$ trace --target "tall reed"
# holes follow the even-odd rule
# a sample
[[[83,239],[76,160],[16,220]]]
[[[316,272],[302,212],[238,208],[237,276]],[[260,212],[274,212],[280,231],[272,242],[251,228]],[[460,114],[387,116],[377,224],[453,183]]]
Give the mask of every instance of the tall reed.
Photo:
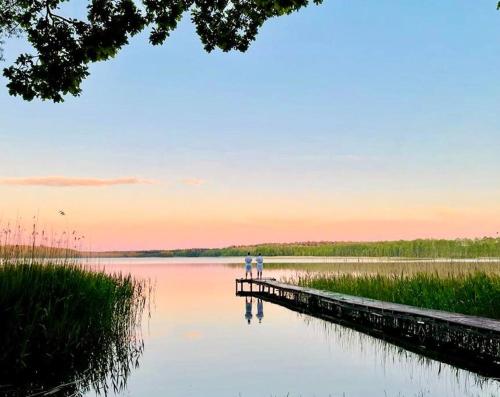
[[[91,387],[106,393],[109,387],[119,389],[124,386],[131,369],[137,365],[144,346],[140,334],[140,324],[148,295],[148,287],[146,283],[119,273],[111,274],[80,264],[66,240],[63,246],[29,244],[11,239],[4,239],[0,245],[0,337],[3,347],[0,351],[0,394],[7,396],[24,396],[36,393],[43,395],[54,390],[61,396],[79,396]],[[76,241],[76,233],[64,233],[66,239]]]
[[[329,291],[426,308],[500,319],[500,275],[478,271],[473,273],[451,274],[446,277],[435,273],[419,273],[407,275],[386,275],[318,274],[298,275],[293,281],[299,285]]]

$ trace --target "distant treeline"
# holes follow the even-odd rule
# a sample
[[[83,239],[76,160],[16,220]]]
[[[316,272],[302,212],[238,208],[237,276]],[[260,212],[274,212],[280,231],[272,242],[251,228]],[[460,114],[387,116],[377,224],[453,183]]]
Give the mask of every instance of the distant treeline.
[[[500,238],[483,238],[479,239],[462,239],[450,240],[426,239],[391,241],[365,242],[309,242],[287,243],[276,243],[208,249],[202,248],[167,250],[123,251],[93,253],[97,256],[114,257],[210,257],[243,256],[250,252],[252,256],[260,253],[265,256],[333,256],[378,257],[432,258],[463,258],[500,257]]]

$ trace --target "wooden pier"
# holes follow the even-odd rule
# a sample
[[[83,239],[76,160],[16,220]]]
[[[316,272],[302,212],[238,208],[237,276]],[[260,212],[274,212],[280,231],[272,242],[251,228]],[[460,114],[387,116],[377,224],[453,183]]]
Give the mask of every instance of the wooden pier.
[[[308,314],[335,322],[388,341],[411,351],[490,377],[500,378],[500,321],[484,318],[436,310],[424,309],[411,306],[301,287],[268,279],[236,279],[236,296],[254,296],[286,307],[299,312]]]

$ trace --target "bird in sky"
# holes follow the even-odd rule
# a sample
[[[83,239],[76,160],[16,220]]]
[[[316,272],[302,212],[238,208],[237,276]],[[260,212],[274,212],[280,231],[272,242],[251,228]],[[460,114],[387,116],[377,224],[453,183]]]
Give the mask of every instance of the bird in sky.
[[[65,216],[66,215],[64,211],[62,210],[60,210],[58,211],[61,216]]]

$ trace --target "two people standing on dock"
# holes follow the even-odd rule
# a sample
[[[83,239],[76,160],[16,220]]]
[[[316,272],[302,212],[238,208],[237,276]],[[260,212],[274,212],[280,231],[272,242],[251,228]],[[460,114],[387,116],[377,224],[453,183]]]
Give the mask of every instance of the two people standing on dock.
[[[253,278],[252,267],[252,263],[253,259],[249,252],[248,252],[246,257],[245,258],[245,278],[248,278],[249,273],[250,274],[250,278]],[[257,278],[263,279],[262,278],[263,266],[263,258],[260,252],[256,258]]]

